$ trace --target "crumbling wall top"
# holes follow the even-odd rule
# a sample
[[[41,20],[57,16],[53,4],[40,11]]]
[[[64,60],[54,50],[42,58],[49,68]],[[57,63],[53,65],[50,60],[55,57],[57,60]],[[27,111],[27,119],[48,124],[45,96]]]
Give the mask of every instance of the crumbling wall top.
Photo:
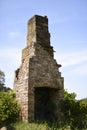
[[[27,46],[29,46],[34,42],[36,42],[40,44],[44,44],[46,46],[50,46],[50,34],[48,28],[48,20],[47,16],[43,16],[35,15],[28,21],[28,27],[27,42]]]

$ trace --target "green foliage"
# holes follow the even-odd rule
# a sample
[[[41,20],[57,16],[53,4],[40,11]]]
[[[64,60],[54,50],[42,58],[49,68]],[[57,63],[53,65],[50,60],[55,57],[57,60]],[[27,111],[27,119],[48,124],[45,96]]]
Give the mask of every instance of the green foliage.
[[[85,129],[87,128],[87,102],[79,101],[77,101],[73,106],[72,110],[71,111],[71,115],[73,120],[72,121],[72,125],[76,127],[76,128],[80,130]]]
[[[13,91],[8,91],[10,92],[0,92],[0,125],[5,124],[3,123],[7,124],[5,123],[10,123],[16,121],[17,117],[18,117],[20,108],[19,107],[17,102],[14,98],[15,95],[14,95]]]
[[[4,72],[0,70],[0,88],[4,86],[5,80],[5,76]]]
[[[64,90],[64,99],[67,100],[74,100],[75,102],[76,98],[75,100],[76,97],[76,93],[72,92],[74,93],[68,93],[68,91],[66,90]]]
[[[0,92],[6,92],[11,90],[11,88],[3,86],[0,86]]]
[[[56,126],[55,125],[56,122],[51,124],[51,128],[47,122],[43,122],[37,123],[39,122],[31,123],[24,122],[20,122],[15,124],[14,123],[13,128],[16,130],[64,130],[61,128],[59,128]],[[67,128],[63,129],[66,130],[70,130],[68,126]],[[11,128],[11,130],[12,130],[12,129]]]
[[[87,102],[85,101],[78,101],[75,99],[76,95],[75,93],[68,93],[66,90],[64,93],[64,99],[61,103],[61,109],[63,113],[62,120],[61,120],[64,126],[65,125],[69,125],[71,126],[71,130],[74,130],[76,128],[78,130],[82,130],[87,128]]]
[[[6,92],[12,89],[9,89],[11,88],[5,87],[5,73],[4,72],[0,70],[0,92],[4,92],[5,91]]]

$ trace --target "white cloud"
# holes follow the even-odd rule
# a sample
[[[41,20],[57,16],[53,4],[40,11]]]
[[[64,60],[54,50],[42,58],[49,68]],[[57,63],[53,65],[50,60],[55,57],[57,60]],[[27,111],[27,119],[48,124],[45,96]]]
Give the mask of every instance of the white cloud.
[[[63,53],[59,55],[60,54],[55,54],[55,59],[57,59],[57,60],[61,65],[62,63],[63,68],[64,67],[75,65],[78,65],[82,63],[87,61],[87,50],[83,50],[83,51],[74,52],[68,53]]]
[[[84,74],[84,76],[87,75],[87,61],[86,63],[77,67],[71,71],[72,74],[79,75],[83,76]]]
[[[0,69],[5,72],[6,76],[6,82],[7,86],[11,86],[13,85],[14,75],[14,70],[18,68],[20,66],[21,62],[21,48],[6,47],[4,48],[0,48]],[[55,58],[59,64],[61,64],[63,67],[64,68],[71,66],[71,70],[69,69],[67,73],[68,75],[71,74],[69,75],[73,74],[71,75],[77,74],[75,75],[79,75],[83,74],[81,75],[87,74],[87,52],[86,50],[82,50],[84,51],[80,51],[71,53],[66,52],[68,53],[57,54],[56,52]],[[73,66],[75,67],[72,67]]]
[[[20,36],[20,33],[18,32],[9,32],[8,35],[10,38],[16,38]]]
[[[58,54],[56,54],[55,58],[58,60],[56,61],[62,65],[61,71],[62,73],[63,78],[64,76],[64,86],[66,89],[67,87],[70,92],[75,92],[77,95],[77,99],[80,99],[84,97],[87,97],[87,87],[86,89],[87,83],[86,81],[87,77],[87,52],[86,47],[84,50],[80,51],[79,50],[76,52],[77,51],[73,52],[65,52]]]
[[[17,61],[21,61],[18,59],[20,59],[21,51],[22,50],[18,48],[6,47],[4,48],[0,48],[0,63],[2,63],[2,61],[14,61],[12,62],[19,60]]]
[[[6,47],[4,48],[0,48],[0,68],[3,72],[4,70],[4,72],[6,76],[6,86],[11,87],[13,86],[14,75],[14,71],[20,66],[21,58],[21,49],[19,48]]]

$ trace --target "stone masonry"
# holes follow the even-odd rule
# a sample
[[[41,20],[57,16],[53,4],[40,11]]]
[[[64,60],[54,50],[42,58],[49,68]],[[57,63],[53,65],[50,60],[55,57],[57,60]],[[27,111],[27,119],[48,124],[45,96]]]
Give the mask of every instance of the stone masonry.
[[[48,117],[49,119],[50,117],[54,118],[54,116],[59,116],[59,109],[58,104],[61,99],[63,99],[64,93],[64,80],[62,76],[61,78],[61,74],[59,71],[60,64],[57,64],[56,60],[54,58],[54,52],[53,48],[50,44],[50,34],[48,28],[48,20],[47,16],[41,16],[35,15],[28,21],[28,25],[27,42],[27,46],[22,51],[22,62],[19,68],[15,71],[14,88],[14,89],[16,93],[16,97],[21,107],[21,111],[20,115],[22,120],[31,122],[38,119],[44,119]],[[53,104],[55,105],[54,109],[52,108]]]

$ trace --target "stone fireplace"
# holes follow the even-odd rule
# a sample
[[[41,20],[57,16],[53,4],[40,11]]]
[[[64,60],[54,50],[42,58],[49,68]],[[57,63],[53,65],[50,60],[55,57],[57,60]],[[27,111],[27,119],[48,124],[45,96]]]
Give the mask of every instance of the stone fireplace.
[[[16,97],[21,107],[21,111],[20,115],[22,120],[32,122],[32,121],[42,119],[42,120],[50,118],[58,117],[59,115],[59,108],[58,104],[61,99],[63,99],[64,93],[64,79],[59,71],[59,69],[61,66],[62,65],[58,64],[54,58],[54,52],[53,48],[50,43],[50,34],[48,28],[48,20],[47,16],[42,16],[34,15],[28,22],[28,26],[27,41],[27,45],[22,51],[22,62],[20,66],[15,72],[14,85],[14,89],[16,93]]]

